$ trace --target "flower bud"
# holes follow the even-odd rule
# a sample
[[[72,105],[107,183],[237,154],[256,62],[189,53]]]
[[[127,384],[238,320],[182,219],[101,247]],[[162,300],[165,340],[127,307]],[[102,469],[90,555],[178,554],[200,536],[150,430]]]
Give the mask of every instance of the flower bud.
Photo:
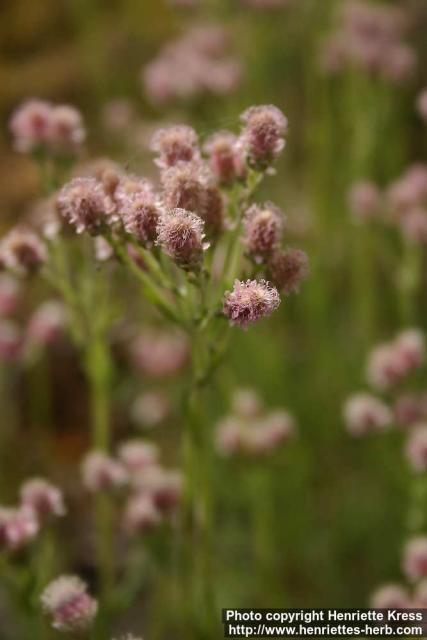
[[[1,259],[6,267],[23,275],[28,275],[34,273],[45,262],[47,255],[45,246],[39,237],[34,233],[28,229],[16,227],[9,232],[1,241],[0,250]]]
[[[42,345],[48,345],[56,342],[64,333],[68,320],[66,308],[61,302],[54,300],[43,303],[31,316],[27,330],[27,335],[32,341]]]
[[[73,226],[78,234],[85,231],[93,235],[97,235],[108,220],[108,216],[112,211],[112,207],[102,186],[95,178],[86,177],[79,177],[73,179],[62,188],[57,198],[57,208],[59,213],[69,224]]]
[[[288,124],[287,118],[284,115],[276,106],[269,105],[251,107],[242,114],[241,119],[244,124],[244,127],[241,138],[241,144],[247,156],[250,165],[257,169],[262,170],[268,168],[282,151],[285,145],[284,137]]]
[[[158,463],[159,453],[157,446],[152,443],[141,440],[130,440],[121,445],[118,450],[118,457],[130,475],[134,474]]]

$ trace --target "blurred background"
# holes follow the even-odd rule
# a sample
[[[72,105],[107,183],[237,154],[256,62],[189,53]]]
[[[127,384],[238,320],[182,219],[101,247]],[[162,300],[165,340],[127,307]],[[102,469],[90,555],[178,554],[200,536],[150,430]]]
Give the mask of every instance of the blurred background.
[[[220,378],[221,394],[212,389],[209,408],[213,424],[229,412],[231,391],[238,388],[256,388],[268,408],[286,408],[297,418],[298,438],[270,460],[242,462],[218,458],[215,467],[216,502],[215,569],[221,606],[346,607],[365,605],[377,584],[400,580],[400,549],[406,535],[411,476],[402,453],[402,435],[400,431],[355,440],[344,430],[342,404],[350,393],[366,388],[364,369],[368,349],[406,327],[427,328],[425,251],[422,243],[408,243],[395,225],[377,220],[364,225],[354,218],[348,200],[349,189],[358,180],[371,180],[383,191],[411,165],[426,162],[427,127],[416,107],[417,96],[427,84],[427,1],[420,0],[368,3],[402,11],[405,26],[399,33],[407,52],[380,73],[367,57],[369,34],[362,56],[350,58],[333,39],[342,27],[343,0],[297,0],[275,1],[205,0],[184,2],[160,0],[2,0],[0,27],[0,182],[2,231],[34,213],[34,203],[40,196],[37,172],[29,157],[14,153],[7,125],[12,111],[24,98],[35,97],[72,104],[82,111],[88,134],[82,165],[94,158],[111,158],[133,173],[154,174],[148,142],[154,129],[166,123],[191,123],[204,139],[217,129],[238,129],[240,112],[254,104],[275,104],[288,116],[290,124],[286,147],[275,174],[265,181],[256,199],[275,201],[288,215],[288,241],[298,243],[310,256],[311,274],[299,295],[286,300],[271,320],[248,332],[233,332],[232,365]],[[2,502],[14,495],[21,479],[45,466],[72,491],[76,465],[87,446],[87,402],[85,381],[73,350],[65,340],[28,368],[2,362],[3,393],[2,432],[15,424],[18,436],[3,458],[0,486]],[[161,443],[166,458],[174,462],[179,428],[179,379],[153,380],[145,374],[130,375],[119,344],[114,388],[115,436],[148,434],[131,415],[132,400],[140,392],[154,389],[167,392],[175,408],[165,424],[149,431],[149,437]],[[85,519],[62,525],[73,538],[75,568],[90,573],[90,561],[85,556]],[[148,611],[161,611],[162,576],[148,585],[141,599]],[[28,284],[20,313],[24,318],[47,293],[37,282]],[[54,434],[46,462],[38,434],[47,421]],[[417,279],[408,289],[406,275],[417,252]],[[137,311],[145,323],[149,310]]]

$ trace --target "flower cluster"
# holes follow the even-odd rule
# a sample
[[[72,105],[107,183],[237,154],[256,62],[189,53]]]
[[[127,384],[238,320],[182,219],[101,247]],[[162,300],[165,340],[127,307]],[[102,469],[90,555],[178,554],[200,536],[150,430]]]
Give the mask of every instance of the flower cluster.
[[[14,140],[14,146],[17,151],[23,153],[28,153],[40,150],[45,150],[56,154],[76,152],[85,140],[85,131],[80,113],[74,107],[67,105],[53,105],[46,101],[33,99],[25,102],[13,113],[10,122],[10,127]]]
[[[16,551],[28,545],[38,534],[42,525],[51,517],[59,517],[65,515],[65,507],[62,492],[53,484],[42,478],[35,478],[25,481],[20,490],[20,504],[15,507],[0,507],[0,548],[10,552]]]
[[[221,456],[243,455],[256,457],[263,457],[274,453],[295,436],[296,427],[294,419],[288,412],[283,410],[265,411],[259,398],[255,392],[250,390],[243,390],[236,392],[233,400],[232,413],[218,424],[216,434],[216,447]]]
[[[415,52],[405,41],[408,23],[407,17],[400,8],[371,3],[364,0],[346,0],[340,9],[336,31],[328,38],[323,51],[323,67],[331,74],[341,73],[347,66],[353,66],[375,76],[380,77],[395,83],[404,82],[413,72],[417,62]]]
[[[161,105],[178,100],[189,100],[205,95],[227,95],[235,90],[240,84],[241,72],[240,64],[229,55],[230,44],[229,35],[225,29],[219,26],[210,25],[192,28],[182,36],[164,46],[158,56],[143,69],[142,78],[145,91],[151,101]]]

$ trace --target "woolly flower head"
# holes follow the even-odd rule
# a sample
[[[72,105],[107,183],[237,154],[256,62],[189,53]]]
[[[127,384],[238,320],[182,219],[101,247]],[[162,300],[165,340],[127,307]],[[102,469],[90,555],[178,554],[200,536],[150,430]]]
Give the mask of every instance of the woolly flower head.
[[[2,261],[7,268],[17,272],[22,275],[28,275],[35,272],[45,261],[47,257],[46,247],[40,238],[32,231],[28,229],[16,227],[9,232],[3,239],[0,246],[0,256]]]
[[[246,153],[249,163],[257,169],[264,169],[268,168],[284,148],[285,144],[284,135],[287,129],[288,121],[285,115],[276,107],[272,105],[263,105],[249,108],[242,114],[241,119],[244,124],[244,127],[241,138],[241,144]]]
[[[382,432],[390,426],[392,419],[392,413],[385,403],[371,395],[365,393],[361,393],[355,395],[348,399],[344,407],[344,417],[347,428],[351,435],[355,436],[359,436],[367,434],[371,432]]]
[[[238,145],[238,139],[234,134],[228,131],[219,131],[214,134],[208,139],[204,145],[204,152],[208,155],[211,169],[214,175],[220,183],[228,184],[239,178],[244,178],[246,171],[244,159]]]
[[[54,580],[46,587],[41,596],[42,607],[46,614],[50,616],[52,621],[52,626],[59,631],[69,633],[84,631],[91,627],[98,610],[98,602],[88,594],[86,583],[77,576],[70,576],[64,575]]]
[[[286,295],[293,293],[298,292],[301,284],[309,275],[309,260],[307,254],[303,251],[298,249],[290,248],[283,251],[280,250],[275,252],[269,261],[268,265],[270,277],[279,290]]]
[[[198,143],[198,135],[192,127],[184,125],[176,125],[156,131],[151,142],[151,148],[158,156],[155,163],[162,168],[166,168],[174,166],[181,162],[189,162],[199,158]]]
[[[10,122],[10,128],[14,138],[14,145],[17,152],[28,153],[43,148],[55,152],[68,152],[73,151],[81,145],[85,138],[85,131],[80,113],[74,107],[67,105],[53,105],[49,102],[36,99],[31,99],[23,103],[12,115]]]
[[[249,253],[254,256],[256,261],[261,262],[276,249],[281,240],[285,220],[283,214],[280,209],[271,203],[265,203],[263,206],[253,205],[246,211],[244,218],[244,223],[245,233],[244,242]]]
[[[149,188],[147,188],[122,199],[121,210],[121,216],[125,230],[132,235],[138,240],[147,246],[151,246],[154,242],[156,238],[156,231],[160,216],[160,210],[154,192]]]
[[[224,298],[223,312],[232,325],[236,325],[245,329],[250,325],[255,323],[264,317],[271,315],[278,307],[280,303],[280,297],[276,288],[272,286],[265,280],[248,280],[245,282],[236,280],[232,291],[226,292]]]
[[[200,217],[193,213],[184,209],[176,208],[163,214],[160,218],[157,228],[157,243],[163,248],[164,252],[180,265],[184,268],[190,268],[197,267],[202,260],[203,256],[203,252],[208,246],[203,242],[204,236],[204,222]]]
[[[79,234],[85,231],[95,236],[107,221],[107,217],[111,212],[111,205],[100,182],[94,178],[88,177],[78,177],[73,179],[62,188],[57,197],[57,209],[60,215],[70,224],[74,227]]]
[[[28,480],[21,486],[20,493],[22,504],[34,510],[34,511],[40,519],[44,519],[50,516],[63,516],[66,512],[63,495],[60,489],[43,478],[33,478]]]

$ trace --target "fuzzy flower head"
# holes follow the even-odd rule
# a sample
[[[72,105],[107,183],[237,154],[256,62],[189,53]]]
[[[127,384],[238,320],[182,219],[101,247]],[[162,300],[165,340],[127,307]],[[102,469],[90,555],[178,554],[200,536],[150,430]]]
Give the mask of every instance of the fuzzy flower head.
[[[285,219],[283,214],[280,209],[271,203],[267,203],[262,206],[252,205],[246,212],[244,218],[244,227],[245,231],[244,242],[250,255],[252,255],[257,262],[261,262],[275,250],[281,241]]]
[[[284,114],[276,107],[272,105],[264,105],[251,107],[243,113],[241,117],[244,127],[241,137],[241,144],[246,154],[249,164],[255,168],[262,170],[268,168],[282,151],[285,145],[284,135],[287,129],[288,121]]]
[[[99,233],[105,223],[106,224],[108,216],[111,212],[111,206],[106,195],[101,183],[94,178],[88,177],[79,177],[73,179],[62,188],[58,195],[56,204],[58,212],[68,223],[74,227],[79,234],[85,231],[93,235]]]
[[[200,217],[193,213],[184,209],[176,208],[163,214],[160,218],[157,228],[157,243],[163,248],[164,252],[182,267],[189,269],[198,267],[203,258],[203,252],[208,246],[203,242],[204,236],[204,222]]]
[[[86,455],[83,461],[81,470],[82,474],[83,484],[88,491],[95,493],[101,491],[111,491],[120,488],[126,483],[128,478],[126,470],[119,462],[100,451],[92,451]]]
[[[41,597],[41,601],[44,612],[51,618],[53,628],[65,633],[76,633],[84,631],[91,627],[98,611],[98,603],[88,592],[88,587],[79,577],[63,575],[56,579],[49,584],[42,593]]]
[[[126,198],[121,207],[121,216],[125,230],[143,244],[148,247],[152,246],[156,238],[156,231],[160,216],[160,209],[155,196],[151,189],[147,189]]]
[[[156,164],[163,169],[175,166],[181,162],[190,162],[199,158],[198,141],[198,135],[192,127],[184,125],[176,125],[156,131],[151,142],[151,150],[157,154]]]
[[[0,549],[5,549],[8,551],[15,551],[20,549],[32,541],[37,535],[39,531],[39,523],[37,519],[35,511],[27,506],[24,505],[17,508],[10,508],[0,507]]]
[[[301,284],[309,276],[309,260],[307,254],[303,251],[298,249],[290,248],[289,249],[276,251],[272,256],[268,264],[269,272],[271,279],[281,292],[286,295],[298,292]]]
[[[238,139],[233,133],[226,131],[220,131],[212,135],[206,142],[204,146],[204,150],[208,156],[211,170],[216,179],[222,184],[229,184],[240,178],[244,178],[246,172],[245,163],[238,145]]]
[[[46,247],[38,235],[29,229],[16,227],[9,232],[3,239],[0,246],[0,255],[2,261],[7,268],[21,275],[28,275],[36,272],[45,261],[47,257]]]
[[[162,514],[154,503],[152,498],[146,493],[131,497],[126,506],[123,518],[123,525],[125,530],[132,535],[149,532],[160,525],[162,521]]]
[[[371,395],[365,393],[361,393],[353,396],[347,400],[344,409],[344,417],[347,429],[352,436],[361,436],[369,433],[382,432],[390,426],[392,419],[392,413],[385,403]]]
[[[33,510],[41,521],[51,516],[55,516],[59,517],[65,515],[66,512],[63,495],[60,489],[51,483],[42,478],[33,478],[28,480],[21,486],[20,493],[22,504]]]
[[[411,582],[415,582],[423,578],[427,577],[427,536],[418,536],[409,540],[405,545],[403,557],[403,570],[407,578]]]
[[[417,473],[421,473],[427,470],[427,423],[419,423],[421,424],[415,425],[408,438],[405,449],[406,457],[413,471]]]
[[[280,298],[277,289],[264,280],[248,280],[245,282],[236,280],[232,291],[226,292],[224,298],[223,312],[232,325],[240,326],[245,329],[250,325],[258,322],[261,318],[269,316],[277,309],[280,303]]]

